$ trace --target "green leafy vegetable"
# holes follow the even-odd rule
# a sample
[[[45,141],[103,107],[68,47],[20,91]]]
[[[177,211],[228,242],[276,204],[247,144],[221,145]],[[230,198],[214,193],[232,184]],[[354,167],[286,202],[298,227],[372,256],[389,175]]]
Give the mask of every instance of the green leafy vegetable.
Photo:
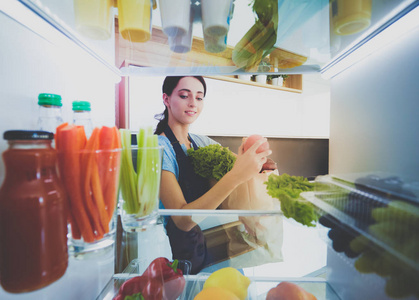
[[[277,24],[278,20],[278,0],[253,0],[251,4],[253,12],[255,12],[259,20],[265,25],[269,24],[272,20],[276,21]]]
[[[256,14],[255,23],[245,34],[238,43],[237,43],[232,52],[232,61],[237,67],[242,68],[247,71],[257,71],[259,66],[263,59],[272,51],[277,40],[278,14],[278,0],[253,0],[250,4],[254,13]]]
[[[125,296],[124,300],[144,300],[144,298],[142,294],[140,293],[136,293],[138,294],[129,295]]]
[[[158,137],[152,133],[152,127],[144,129],[140,129],[137,136],[138,146],[137,152],[132,150],[131,143],[131,131],[127,129],[120,129],[122,146],[121,169],[120,187],[124,203],[123,209],[129,214],[136,214],[140,216],[144,216],[150,214],[157,205],[160,185],[161,165],[161,150],[158,145]],[[134,161],[136,160],[136,168],[134,168]]]
[[[287,174],[278,175],[272,174],[268,177],[268,181],[264,183],[267,185],[267,191],[269,195],[280,200],[281,205],[281,209],[283,212],[285,217],[294,219],[298,222],[304,225],[314,227],[313,221],[317,221],[318,217],[314,209],[314,205],[299,196],[301,192],[312,191],[314,190],[314,184],[309,182],[307,179],[301,176],[291,176]]]
[[[212,144],[195,150],[192,148],[187,150],[187,155],[191,158],[194,169],[197,174],[205,178],[212,179],[220,180],[225,174],[231,170],[233,166],[236,159],[234,155],[229,149],[228,147],[223,147],[218,144]]]

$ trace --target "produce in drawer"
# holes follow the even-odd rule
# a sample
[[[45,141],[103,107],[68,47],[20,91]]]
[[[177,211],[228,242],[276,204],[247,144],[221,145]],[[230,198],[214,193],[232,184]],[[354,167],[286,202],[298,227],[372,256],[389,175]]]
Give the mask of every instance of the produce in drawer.
[[[176,300],[182,293],[186,282],[182,270],[178,268],[178,259],[171,262],[166,258],[160,257],[153,260],[141,276],[137,276],[129,279],[122,284],[117,295],[113,299],[118,300]]]
[[[275,287],[269,290],[267,295],[266,300],[316,300],[317,298],[312,294],[308,292],[296,284],[289,282],[284,281],[280,283]]]
[[[417,283],[419,276],[419,204],[412,189],[417,183],[404,182],[401,178],[394,176],[369,174],[349,181],[333,179],[337,186],[344,187],[349,192],[346,196],[344,193],[328,194],[328,198],[324,198],[321,190],[317,196],[336,210],[330,214],[325,214],[319,219],[319,223],[331,229],[328,234],[333,243],[333,247],[336,252],[343,252],[350,258],[356,258],[354,264],[355,269],[362,273],[370,274],[374,273],[384,278],[386,282],[385,289],[386,294],[393,298],[402,298],[415,295],[419,297],[419,287]]]
[[[210,288],[222,288],[227,290],[231,292],[236,295],[238,299],[243,300],[247,298],[248,288],[250,284],[250,279],[242,274],[236,269],[231,267],[227,267],[218,270],[212,273],[205,282],[203,288],[204,290]]]
[[[348,201],[344,207],[343,212],[354,220],[354,226],[362,233],[350,241],[349,245],[352,251],[359,255],[354,264],[355,268],[362,273],[374,273],[386,279],[385,291],[391,298],[401,298],[413,295],[419,295],[419,288],[417,284],[417,278],[419,278],[419,208],[413,192],[409,191],[408,185],[396,176],[381,177],[376,175],[369,175],[358,178],[355,182],[356,189],[349,194]]]
[[[362,273],[375,273],[387,279],[386,286],[386,293],[390,296],[396,298],[405,297],[414,294],[419,296],[419,288],[417,284],[417,278],[419,278],[419,271],[418,267],[419,263],[419,207],[415,204],[397,200],[389,202],[388,207],[380,207],[372,210],[372,216],[376,223],[369,226],[368,232],[371,236],[384,244],[384,248],[377,247],[374,242],[365,237],[354,240],[351,244],[353,249],[362,253],[361,257],[355,262],[355,268]]]
[[[164,288],[163,291],[163,295],[164,299],[176,299],[182,292],[185,286],[185,281],[182,270],[178,268],[178,259],[171,262],[166,258],[160,257],[152,261],[148,267],[142,275],[148,278],[152,278],[163,279],[163,284]]]
[[[161,281],[157,279],[153,278],[148,278],[144,276],[136,276],[125,281],[120,288],[119,294],[113,300],[159,300],[163,299],[163,285]]]
[[[214,299],[221,300],[241,300],[235,294],[223,288],[215,287],[210,287],[212,288],[208,288],[204,289],[200,292],[194,297],[194,300],[216,300]]]
[[[419,207],[415,205],[411,204],[407,202],[394,200],[389,203],[387,207],[379,208],[375,208],[372,212],[372,217],[378,222],[388,222],[388,221],[396,223],[400,222],[404,223],[408,223],[412,228],[419,228]]]
[[[315,211],[314,205],[300,196],[300,192],[313,191],[314,189],[314,184],[309,182],[307,179],[301,176],[291,176],[285,173],[281,175],[271,174],[266,182],[268,194],[273,197],[279,199],[281,204],[281,209],[285,217],[291,218],[304,225],[314,227],[318,217]]]

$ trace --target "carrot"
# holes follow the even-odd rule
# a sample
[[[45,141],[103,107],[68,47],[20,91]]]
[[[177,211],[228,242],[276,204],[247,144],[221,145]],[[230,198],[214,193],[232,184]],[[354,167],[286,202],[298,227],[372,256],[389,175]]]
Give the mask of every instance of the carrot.
[[[98,140],[99,128],[94,128],[91,136],[87,142],[85,149],[86,150],[82,155],[80,169],[81,167],[81,176],[80,176],[82,188],[82,193],[86,210],[91,222],[94,229],[96,238],[101,239],[104,234],[104,229],[101,224],[99,216],[98,208],[95,204],[91,192],[91,187],[92,165],[95,155],[94,151],[98,149]]]
[[[100,156],[98,158],[98,162],[101,182],[104,187],[108,184],[109,170],[111,162],[110,160],[112,152],[114,140],[113,129],[110,127],[103,126],[100,130],[99,137],[99,149],[105,151],[100,152]]]
[[[92,172],[91,175],[91,179],[92,197],[95,203],[99,217],[99,220],[103,229],[105,233],[109,232],[109,222],[108,215],[107,211],[105,207],[104,197],[102,189],[102,186],[100,182],[98,167],[96,162],[93,158],[93,160],[91,163]]]
[[[100,128],[99,141],[99,149],[112,149],[114,144],[114,139],[115,137],[113,133],[114,132],[113,127],[102,126],[101,130]]]
[[[78,125],[76,126],[77,134],[77,142],[76,140],[77,145],[77,149],[81,150],[85,148],[87,141],[86,135],[85,133],[84,126],[80,126]]]
[[[65,200],[65,204],[67,215],[67,219],[71,226],[71,233],[73,238],[77,239],[81,239],[81,233],[76,222],[71,209],[71,206],[69,197],[67,196]],[[58,149],[62,148],[59,143],[60,137],[60,133],[62,129],[67,127],[69,123],[65,122],[56,127],[56,132],[55,137],[56,149]],[[59,166],[62,161],[59,156],[58,160],[58,162]],[[61,154],[58,155],[60,156]]]
[[[118,148],[118,149],[122,148],[121,138],[120,136],[120,132],[115,125],[113,128],[116,139],[113,141],[115,141],[114,146],[114,148]]]
[[[61,126],[57,132],[58,139],[59,163],[60,172],[69,200],[68,205],[71,215],[74,220],[70,219],[73,224],[76,236],[79,229],[85,242],[92,242],[95,240],[93,230],[90,223],[89,218],[84,207],[82,193],[79,182],[80,178],[80,157],[79,150],[77,143],[79,133],[74,125]]]
[[[58,149],[60,153],[60,171],[63,175],[64,183],[68,196],[68,217],[71,225],[73,238],[82,238],[87,242],[93,242],[103,237],[105,233],[109,232],[109,224],[112,218],[116,204],[116,198],[120,153],[112,150],[120,146],[119,132],[116,127],[109,127],[95,128],[87,141],[83,126],[63,124],[57,128]],[[96,153],[100,149],[107,151]]]
[[[82,237],[82,235],[80,229],[75,220],[75,218],[71,212],[71,210],[69,216],[69,220],[71,227],[71,234],[72,238],[77,239],[81,239]]]
[[[104,187],[104,194],[103,192],[105,207],[107,212],[108,218],[108,223],[110,222],[113,216],[114,211],[116,207],[118,176],[118,169],[120,157],[120,152],[116,151],[112,151],[119,148],[116,146],[120,143],[119,138],[119,132],[116,127],[108,127],[102,126],[100,134],[99,146],[101,150],[109,150],[103,152],[99,164],[101,179],[102,186]]]
[[[118,151],[114,152],[112,163],[112,176],[109,182],[107,190],[107,195],[109,195],[108,207],[113,208],[108,211],[109,215],[109,220],[111,220],[114,211],[117,205],[118,194],[119,174],[119,170],[121,159],[121,144],[120,133],[117,127],[113,127],[113,131],[114,139],[113,149],[118,149]]]
[[[59,138],[58,134],[60,130],[68,125],[68,123],[67,122],[60,124],[56,129],[56,133],[54,137],[55,141],[55,146],[57,150],[59,146]]]

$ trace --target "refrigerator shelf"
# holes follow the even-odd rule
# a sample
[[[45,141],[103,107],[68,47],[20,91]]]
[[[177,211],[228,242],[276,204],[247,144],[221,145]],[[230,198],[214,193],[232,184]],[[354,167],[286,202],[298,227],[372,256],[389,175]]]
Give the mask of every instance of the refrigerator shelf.
[[[320,277],[271,277],[249,276],[248,277],[251,281],[248,290],[248,295],[246,300],[262,300],[266,299],[267,292],[281,282],[285,281],[294,283],[300,286],[307,291],[315,295],[317,299],[334,300],[338,300],[340,299],[324,278]],[[140,276],[146,267],[145,262],[139,259],[134,259],[122,273],[114,274],[105,287],[101,292],[96,299],[99,300],[111,300],[117,295],[120,287],[125,281],[136,276]],[[185,289],[178,299],[183,300],[193,300],[196,295],[202,290],[205,280],[209,277],[211,273],[202,272],[196,275],[184,275],[186,282]]]

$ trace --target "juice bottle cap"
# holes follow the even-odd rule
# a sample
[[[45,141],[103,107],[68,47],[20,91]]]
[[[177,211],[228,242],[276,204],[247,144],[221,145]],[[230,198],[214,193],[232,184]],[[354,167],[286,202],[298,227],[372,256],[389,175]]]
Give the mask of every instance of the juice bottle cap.
[[[10,130],[5,132],[4,133],[3,138],[6,140],[51,140],[54,138],[54,134],[52,132],[44,131],[39,131],[19,130]]]
[[[38,104],[41,105],[49,105],[58,106],[62,106],[62,99],[60,95],[44,93],[40,93],[38,97]]]
[[[86,101],[73,101],[72,106],[72,110],[75,111],[91,111],[91,106],[90,102]]]

